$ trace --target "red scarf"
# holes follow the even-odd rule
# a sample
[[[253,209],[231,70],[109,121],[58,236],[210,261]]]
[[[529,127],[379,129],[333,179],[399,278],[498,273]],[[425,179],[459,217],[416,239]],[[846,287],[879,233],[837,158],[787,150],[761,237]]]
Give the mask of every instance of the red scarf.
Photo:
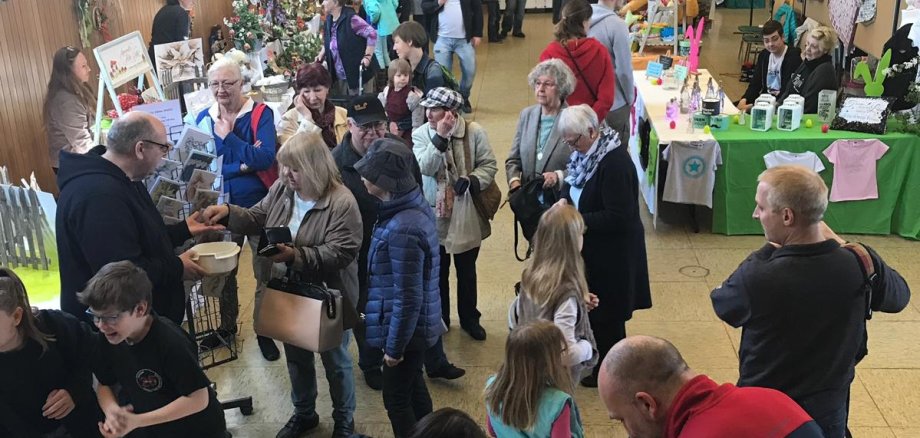
[[[327,99],[321,115],[317,110],[310,109],[312,117],[316,125],[321,129],[321,133],[324,141],[331,151],[337,144],[335,129],[335,112],[336,107],[329,101]]]

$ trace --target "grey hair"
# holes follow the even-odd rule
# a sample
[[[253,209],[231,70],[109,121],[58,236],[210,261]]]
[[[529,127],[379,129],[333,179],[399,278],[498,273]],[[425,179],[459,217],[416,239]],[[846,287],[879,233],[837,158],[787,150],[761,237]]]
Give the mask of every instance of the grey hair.
[[[589,135],[591,130],[599,131],[599,122],[596,114],[592,108],[586,104],[575,105],[568,107],[562,110],[557,121],[557,126],[561,134],[574,134]]]
[[[242,80],[243,78],[242,71],[240,65],[236,62],[226,57],[224,57],[212,63],[208,70],[207,75],[209,80],[215,72],[222,70],[229,70],[233,72],[236,78]]]
[[[120,155],[131,155],[137,142],[147,139],[153,139],[157,134],[155,127],[149,117],[124,117],[115,121],[112,125],[106,136],[107,140],[106,145],[107,149],[112,151]]]
[[[531,71],[528,76],[528,81],[531,88],[535,88],[537,80],[541,76],[549,76],[553,78],[556,84],[556,88],[561,100],[564,102],[568,96],[570,96],[574,90],[576,83],[574,75],[570,68],[561,60],[553,58],[539,63]]]

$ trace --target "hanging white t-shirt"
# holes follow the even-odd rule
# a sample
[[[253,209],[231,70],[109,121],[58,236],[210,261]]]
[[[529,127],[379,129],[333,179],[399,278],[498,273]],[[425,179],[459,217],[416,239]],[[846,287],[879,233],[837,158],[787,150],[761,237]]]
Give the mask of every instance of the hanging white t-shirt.
[[[447,0],[438,16],[438,36],[444,37],[461,39],[466,38],[466,34],[460,0]]]
[[[771,53],[768,58],[768,67],[766,71],[767,75],[766,80],[766,85],[769,92],[774,95],[778,95],[781,89],[782,84],[781,73],[782,66],[785,55],[788,50],[787,46],[781,55],[777,55]]]
[[[867,140],[838,140],[831,144],[823,153],[834,166],[833,181],[829,200],[835,202],[853,200],[878,199],[876,161],[882,158],[889,148],[885,143],[875,139]]]
[[[315,205],[316,201],[309,201],[301,199],[300,196],[295,193],[294,197],[294,202],[292,208],[292,214],[288,226],[291,231],[292,238],[296,240],[296,236],[300,226],[302,223],[305,216]]]
[[[704,205],[712,208],[712,196],[715,180],[715,170],[722,163],[720,146],[716,140],[687,142],[681,141],[674,141],[663,151],[663,158],[669,163],[663,197],[664,201],[688,204]]]
[[[825,169],[823,163],[816,153],[809,151],[802,153],[797,153],[781,150],[777,150],[764,155],[764,161],[768,169],[774,167],[781,165],[797,165],[805,167],[819,173]]]

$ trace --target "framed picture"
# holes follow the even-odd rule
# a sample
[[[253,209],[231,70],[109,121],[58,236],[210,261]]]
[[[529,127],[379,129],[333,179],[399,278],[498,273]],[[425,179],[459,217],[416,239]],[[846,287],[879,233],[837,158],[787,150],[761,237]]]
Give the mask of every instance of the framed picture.
[[[841,104],[838,112],[831,124],[832,129],[883,135],[887,130],[887,119],[891,111],[891,104],[895,98],[889,97],[868,97],[846,96]]]
[[[201,38],[186,40],[154,46],[154,54],[157,72],[161,81],[165,84],[199,77],[204,75],[204,58]]]
[[[93,50],[103,78],[114,88],[135,80],[139,77],[152,70],[152,65],[148,54],[147,47],[139,31],[136,31],[99,46]]]

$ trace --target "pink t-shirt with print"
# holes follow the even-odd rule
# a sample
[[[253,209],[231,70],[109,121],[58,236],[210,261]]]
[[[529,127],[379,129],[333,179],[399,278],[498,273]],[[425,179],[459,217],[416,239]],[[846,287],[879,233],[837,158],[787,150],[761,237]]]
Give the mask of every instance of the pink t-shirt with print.
[[[890,148],[879,140],[871,139],[869,140],[838,140],[831,144],[823,153],[834,166],[834,173],[830,196],[830,201],[834,202],[855,200],[878,199],[876,163]]]

